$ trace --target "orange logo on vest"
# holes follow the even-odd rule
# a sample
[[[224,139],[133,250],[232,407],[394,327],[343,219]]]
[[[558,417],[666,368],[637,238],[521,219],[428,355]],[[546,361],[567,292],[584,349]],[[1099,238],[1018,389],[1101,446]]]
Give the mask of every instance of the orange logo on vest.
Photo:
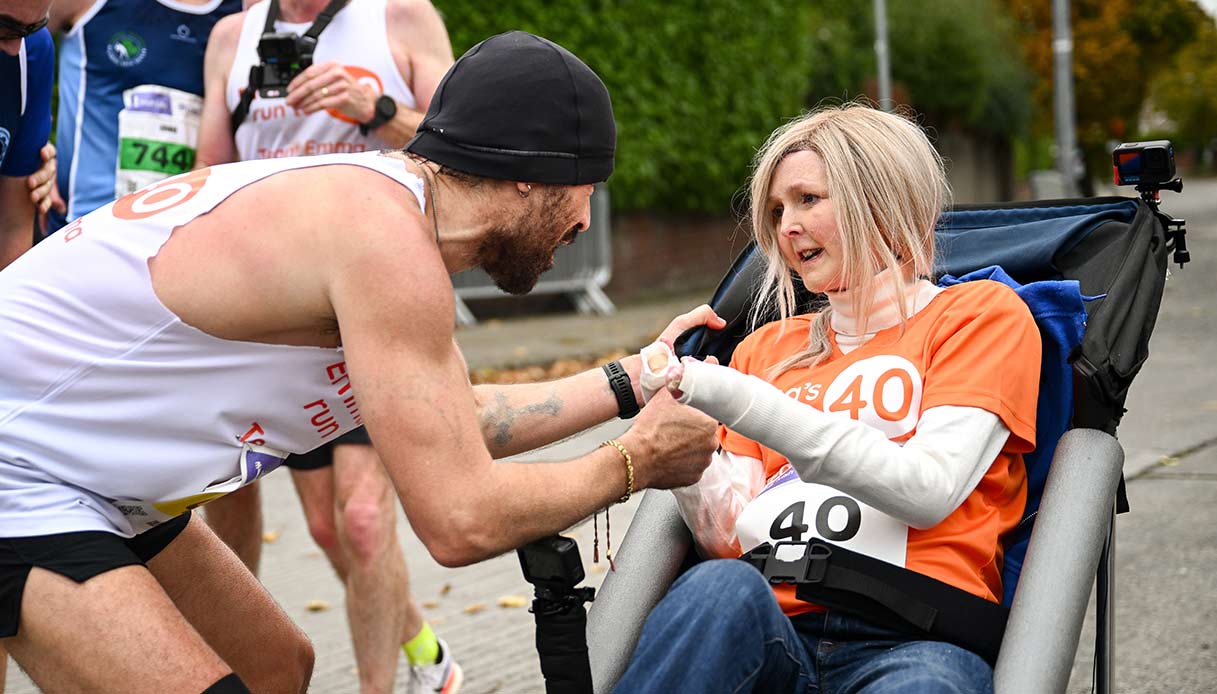
[[[116,201],[112,209],[113,215],[119,219],[134,220],[146,218],[186,202],[195,196],[202,188],[210,173],[209,167],[169,178],[127,195]]]
[[[343,67],[352,77],[359,84],[369,87],[378,95],[383,94],[383,86],[379,77],[373,72],[367,69],[361,67],[348,65]],[[344,122],[358,125],[360,122],[343,114],[336,109],[327,109],[327,113],[331,116]]]

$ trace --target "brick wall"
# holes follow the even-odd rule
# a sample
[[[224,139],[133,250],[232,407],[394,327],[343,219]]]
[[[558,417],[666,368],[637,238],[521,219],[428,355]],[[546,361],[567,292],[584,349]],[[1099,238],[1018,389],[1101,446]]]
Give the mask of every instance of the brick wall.
[[[612,222],[612,243],[613,273],[605,292],[617,302],[676,292],[712,289],[724,275],[734,258],[747,243],[749,236],[745,230],[737,230],[737,222],[726,218],[669,218],[643,213],[616,215]]]

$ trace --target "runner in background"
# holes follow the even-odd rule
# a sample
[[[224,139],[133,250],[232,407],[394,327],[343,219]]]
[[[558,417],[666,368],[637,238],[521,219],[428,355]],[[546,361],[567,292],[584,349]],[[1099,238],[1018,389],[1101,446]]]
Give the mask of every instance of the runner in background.
[[[212,28],[219,19],[242,9],[242,0],[56,0],[51,7],[51,30],[61,33],[59,70],[59,103],[57,116],[58,188],[67,204],[66,211],[51,215],[50,230],[55,230],[113,200],[166,177],[192,169],[202,106],[204,54]]]

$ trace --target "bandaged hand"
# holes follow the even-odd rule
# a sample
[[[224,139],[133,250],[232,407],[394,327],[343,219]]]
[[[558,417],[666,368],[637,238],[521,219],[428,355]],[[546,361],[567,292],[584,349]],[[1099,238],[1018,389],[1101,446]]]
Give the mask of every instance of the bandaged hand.
[[[661,339],[649,345],[641,350],[642,366],[640,381],[644,404],[661,389],[665,388],[677,399],[682,395],[679,385],[684,373],[683,360],[677,358],[671,345]],[[718,360],[713,355],[706,358],[708,364],[718,364]],[[691,357],[685,357],[684,361],[697,361]]]

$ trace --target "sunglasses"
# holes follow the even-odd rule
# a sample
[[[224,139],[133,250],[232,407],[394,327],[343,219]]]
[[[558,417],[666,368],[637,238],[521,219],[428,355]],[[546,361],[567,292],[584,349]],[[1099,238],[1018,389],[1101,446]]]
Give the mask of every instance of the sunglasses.
[[[0,40],[18,40],[23,39],[46,27],[49,22],[49,15],[31,24],[24,24],[7,15],[0,14]]]

